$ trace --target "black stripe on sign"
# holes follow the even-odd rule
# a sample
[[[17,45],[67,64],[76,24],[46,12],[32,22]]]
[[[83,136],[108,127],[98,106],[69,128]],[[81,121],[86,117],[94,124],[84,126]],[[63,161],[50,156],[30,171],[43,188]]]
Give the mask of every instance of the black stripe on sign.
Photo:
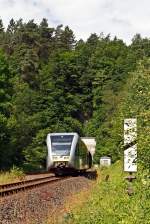
[[[125,145],[124,146],[124,150],[125,150],[135,145],[136,143],[137,145],[137,140],[135,140]]]

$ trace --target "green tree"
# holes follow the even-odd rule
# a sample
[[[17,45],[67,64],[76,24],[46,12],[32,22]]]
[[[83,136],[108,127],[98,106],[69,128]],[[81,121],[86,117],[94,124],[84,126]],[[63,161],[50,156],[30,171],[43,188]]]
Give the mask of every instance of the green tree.
[[[1,144],[0,151],[1,156],[0,159],[0,169],[7,167],[12,163],[12,159],[11,155],[12,153],[9,148],[9,134],[7,124],[9,116],[10,116],[11,110],[10,111],[11,105],[11,101],[12,89],[11,80],[12,76],[9,70],[8,63],[7,63],[5,55],[0,51],[0,146]]]

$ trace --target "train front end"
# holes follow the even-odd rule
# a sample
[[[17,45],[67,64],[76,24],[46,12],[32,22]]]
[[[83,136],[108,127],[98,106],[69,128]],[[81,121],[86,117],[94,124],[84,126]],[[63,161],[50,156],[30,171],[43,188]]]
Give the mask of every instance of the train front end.
[[[78,140],[79,137],[77,133],[50,133],[52,134],[48,134],[47,139],[48,157],[47,155],[47,169],[48,171],[52,171],[56,174],[61,175],[65,174],[69,171],[73,169],[73,159],[75,150]]]

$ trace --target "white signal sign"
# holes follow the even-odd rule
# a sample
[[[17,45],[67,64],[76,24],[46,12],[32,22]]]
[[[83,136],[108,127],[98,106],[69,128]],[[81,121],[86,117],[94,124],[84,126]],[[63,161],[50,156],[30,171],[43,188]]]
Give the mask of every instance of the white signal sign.
[[[125,119],[124,122],[124,171],[131,172],[137,172],[137,119],[133,119],[134,118],[130,119]]]

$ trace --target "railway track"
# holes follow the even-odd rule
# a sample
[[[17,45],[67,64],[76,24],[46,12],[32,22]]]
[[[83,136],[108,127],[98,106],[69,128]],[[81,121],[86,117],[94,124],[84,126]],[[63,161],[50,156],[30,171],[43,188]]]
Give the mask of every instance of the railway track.
[[[0,185],[0,197],[4,197],[10,195],[15,194],[19,192],[24,191],[41,186],[46,184],[51,183],[57,182],[61,180],[66,179],[66,177],[61,178],[53,176],[49,176],[47,177],[38,178],[34,179],[21,181],[7,184]]]

